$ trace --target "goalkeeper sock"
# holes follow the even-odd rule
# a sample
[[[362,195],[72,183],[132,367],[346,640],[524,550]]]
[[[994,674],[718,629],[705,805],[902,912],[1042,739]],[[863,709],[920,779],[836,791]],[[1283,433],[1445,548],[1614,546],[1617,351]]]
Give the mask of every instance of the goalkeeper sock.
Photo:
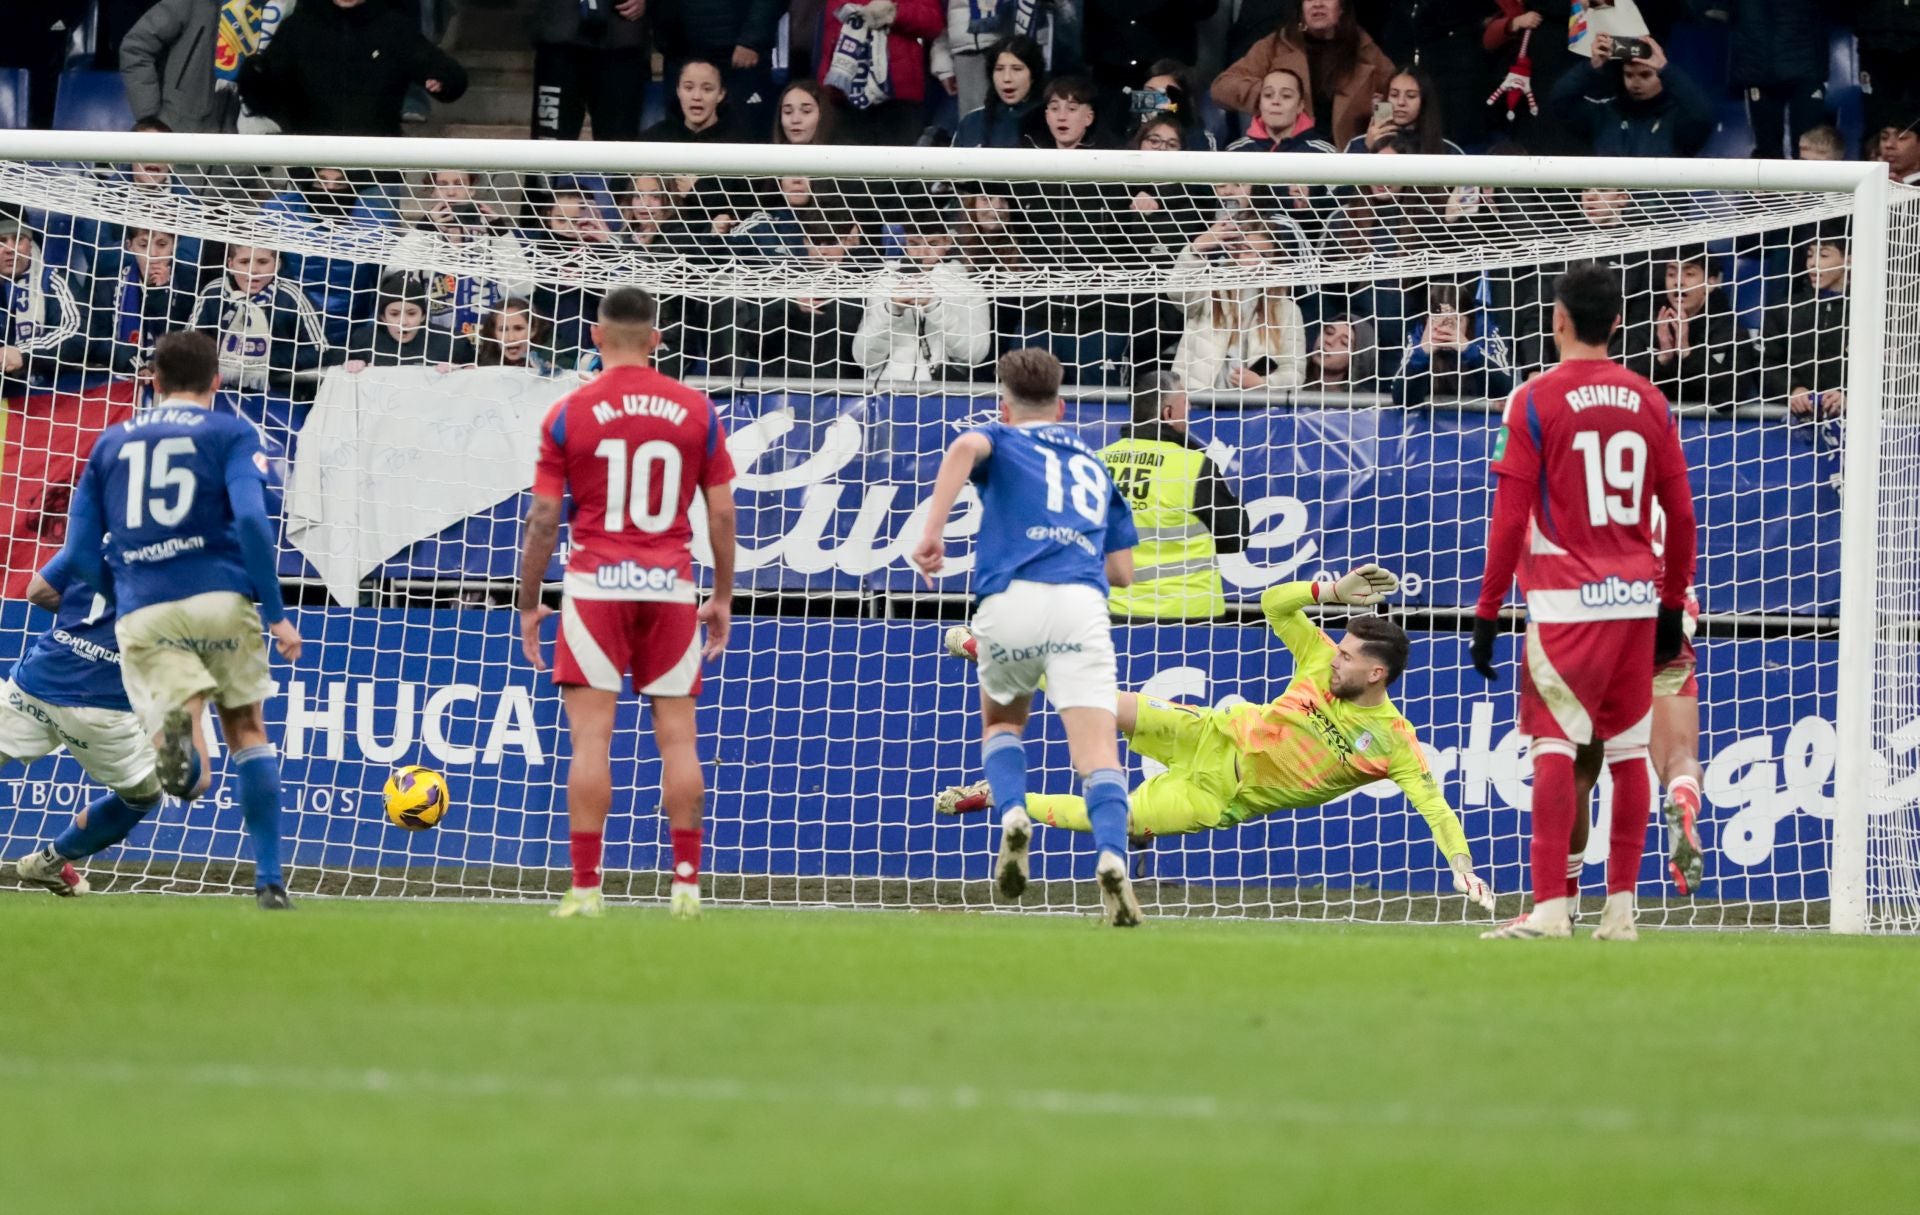
[[[1002,732],[988,736],[983,745],[983,768],[992,793],[995,809],[1002,814],[1015,807],[1025,808],[1027,788],[1024,743],[1020,736],[1012,733]]]
[[[65,859],[71,861],[91,856],[123,840],[143,818],[160,804],[158,797],[146,805],[134,806],[117,794],[109,792],[89,805],[83,814],[86,820],[84,827],[75,821],[53,841],[53,848]]]
[[[697,884],[699,875],[703,832],[699,826],[691,829],[672,829],[670,833],[673,857],[673,882]]]
[[[1536,748],[1533,760],[1531,874],[1535,904],[1566,898],[1568,885],[1566,869],[1575,807],[1573,755],[1559,749],[1541,750]]]
[[[603,835],[600,831],[587,832],[573,831],[569,837],[569,850],[572,869],[572,884],[575,889],[598,889],[601,884],[601,867],[603,848]]]
[[[1649,769],[1644,752],[1626,758],[1612,759],[1608,765],[1613,787],[1610,832],[1610,848],[1607,869],[1607,888],[1609,895],[1633,891],[1637,884],[1651,811],[1651,795]]]
[[[284,884],[280,860],[281,778],[277,756],[271,744],[262,744],[235,752],[233,759],[239,786],[239,799],[246,831],[252,842],[256,866],[255,887]]]
[[[1034,821],[1053,827],[1080,832],[1090,832],[1091,826],[1087,801],[1079,795],[1033,794],[1028,797],[1026,809]]]
[[[1083,781],[1092,835],[1098,851],[1114,853],[1124,859],[1128,853],[1127,829],[1129,808],[1125,774],[1118,767],[1095,770]]]

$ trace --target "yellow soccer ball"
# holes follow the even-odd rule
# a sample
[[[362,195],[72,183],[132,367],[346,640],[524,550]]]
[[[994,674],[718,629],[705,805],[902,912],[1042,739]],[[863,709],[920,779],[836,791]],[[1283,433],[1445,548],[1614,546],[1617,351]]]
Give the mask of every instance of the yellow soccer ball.
[[[387,817],[395,825],[410,831],[426,830],[437,825],[446,813],[450,800],[450,792],[445,778],[437,771],[421,766],[413,765],[396,769],[384,787],[384,806]]]

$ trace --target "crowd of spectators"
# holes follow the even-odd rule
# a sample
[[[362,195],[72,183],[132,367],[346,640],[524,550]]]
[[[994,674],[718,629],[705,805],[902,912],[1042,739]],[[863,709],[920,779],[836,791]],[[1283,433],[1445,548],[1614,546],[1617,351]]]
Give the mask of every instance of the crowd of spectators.
[[[160,332],[189,324],[217,335],[229,385],[303,399],[324,367],[514,365],[542,372],[590,367],[594,287],[620,265],[757,266],[835,288],[783,293],[668,293],[660,361],[677,374],[924,381],[983,378],[1004,349],[1037,342],[1051,347],[1079,385],[1118,385],[1169,370],[1191,388],[1382,392],[1411,405],[1446,396],[1497,396],[1550,358],[1549,293],[1562,259],[1437,278],[1276,285],[1299,259],[1389,257],[1495,237],[1520,214],[1568,239],[1639,221],[1640,199],[1622,190],[1521,194],[1468,189],[942,183],[655,177],[504,180],[457,172],[402,176],[318,167],[244,183],[264,233],[375,232],[392,237],[385,261],[209,247],[162,232],[29,212],[0,217],[0,367],[9,391],[136,372]],[[1667,58],[1663,42],[1675,18],[1727,20],[1755,131],[1802,156],[1833,159],[1846,151],[1809,82],[1825,75],[1826,17],[1802,3],[1639,4],[1652,33],[1623,54],[1602,35],[1583,59],[1558,48],[1569,16],[1566,0],[1238,0],[894,0],[833,4],[777,0],[545,0],[537,6],[534,134],[689,142],[856,143],[954,142],[957,146],[1310,152],[1355,155],[1586,150],[1607,155],[1696,155],[1713,132],[1713,100]],[[127,34],[120,52],[131,98],[147,129],[237,129],[254,120],[295,132],[390,136],[402,130],[410,89],[451,101],[468,81],[404,0],[301,0],[237,56],[200,52],[229,34],[209,0],[158,0]],[[1845,230],[1822,226],[1749,242],[1614,256],[1629,306],[1617,353],[1682,399],[1720,406],[1766,400],[1805,415],[1840,411],[1848,247]],[[1920,181],[1920,96],[1891,45],[1920,52],[1920,7],[1866,2],[1852,17],[1888,40],[1861,58],[1878,79],[1865,151],[1897,178]],[[1047,272],[1098,263],[1164,266],[1173,288],[1046,291]],[[1539,114],[1496,91],[1526,44]],[[665,114],[642,128],[643,96],[656,53],[668,75]],[[145,190],[194,193],[163,166],[131,166],[128,178]],[[1757,307],[1736,308],[1729,282],[1742,264],[1763,284]],[[491,272],[423,274],[448,245]]]

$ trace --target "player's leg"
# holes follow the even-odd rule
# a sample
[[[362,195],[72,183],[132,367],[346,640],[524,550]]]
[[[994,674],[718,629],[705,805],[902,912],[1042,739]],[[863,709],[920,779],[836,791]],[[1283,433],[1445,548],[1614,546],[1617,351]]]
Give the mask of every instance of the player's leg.
[[[109,790],[77,813],[66,829],[34,859],[38,874],[58,878],[64,868],[123,841],[136,825],[161,804],[162,791],[156,772],[156,752],[143,727],[132,713],[96,708],[42,705],[42,711],[52,718],[67,748],[91,779]],[[22,862],[21,871],[25,877],[30,863]]]
[[[1682,894],[1697,893],[1703,875],[1704,855],[1697,825],[1701,810],[1701,781],[1704,773],[1698,758],[1699,740],[1699,711],[1697,693],[1692,687],[1690,673],[1687,694],[1655,695],[1650,748],[1654,771],[1666,791],[1663,809],[1669,836],[1669,872]]]
[[[697,750],[696,700],[690,696],[659,696],[650,700],[656,744],[662,761],[662,805],[668,817],[673,865],[669,907],[676,918],[689,919],[700,914],[699,878],[703,837],[704,777]]]
[[[1596,742],[1591,742],[1577,750],[1575,762],[1575,810],[1570,837],[1567,866],[1569,909],[1570,916],[1578,916],[1580,898],[1580,880],[1585,864],[1585,854],[1589,845],[1592,823],[1593,794],[1604,765],[1604,745]]]
[[[983,767],[992,804],[1000,810],[1001,841],[995,867],[995,884],[1004,897],[1017,900],[1024,892],[1030,876],[1030,848],[1033,826],[1029,813],[1023,733],[1030,713],[1031,695],[1012,695],[1004,702],[997,699],[982,671]]]
[[[199,622],[189,619],[189,605],[212,597],[198,596],[189,601],[151,605],[121,618],[116,624],[125,690],[137,716],[152,733],[159,781],[167,793],[186,800],[201,794],[210,784],[210,753],[203,722],[207,700],[220,686],[220,679],[193,644],[203,633]],[[262,650],[257,666],[264,673],[266,664],[257,627],[251,645]]]
[[[1649,744],[1654,706],[1654,680],[1648,662],[1646,678],[1617,678],[1608,685],[1594,717],[1595,733],[1606,740],[1605,755],[1612,786],[1606,904],[1594,940],[1629,941],[1637,939],[1635,893],[1645,849],[1652,799]],[[1650,619],[1609,622],[1609,651],[1615,671],[1631,671],[1650,657],[1654,646],[1655,621]]]
[[[10,681],[0,680],[0,768],[17,761],[25,763],[52,753],[63,745],[48,714],[40,707],[42,703],[15,688]],[[58,896],[70,897],[86,893],[88,888],[85,878],[68,862],[43,847],[17,861],[14,866],[17,877],[23,882],[43,888]]]
[[[612,789],[610,765],[611,739],[618,699],[617,691],[576,684],[561,688],[567,721],[571,754],[567,782],[571,887],[553,913],[556,918],[597,917],[604,912],[601,869],[605,824],[610,810]]]
[[[1522,939],[1557,938],[1571,936],[1566,877],[1576,805],[1574,766],[1579,747],[1592,738],[1592,722],[1587,705],[1600,703],[1587,687],[1593,675],[1580,625],[1547,625],[1529,621],[1521,669],[1520,729],[1534,740],[1529,748],[1533,767],[1530,866],[1534,905],[1528,915],[1482,935],[1486,939]]]
[[[285,888],[280,856],[282,799],[280,760],[265,728],[260,703],[231,706],[218,706],[222,731],[230,752],[244,827],[252,845],[256,864],[255,887],[257,904],[264,910],[283,910],[292,907]]]
[[[1118,695],[1117,663],[1105,595],[1086,586],[1054,587],[1045,662],[1049,700],[1055,705],[1065,727],[1071,758],[1081,782],[1097,856],[1095,871],[1109,926],[1136,927],[1143,917],[1131,886],[1129,855],[1129,803],[1125,771],[1120,766],[1116,719]]]

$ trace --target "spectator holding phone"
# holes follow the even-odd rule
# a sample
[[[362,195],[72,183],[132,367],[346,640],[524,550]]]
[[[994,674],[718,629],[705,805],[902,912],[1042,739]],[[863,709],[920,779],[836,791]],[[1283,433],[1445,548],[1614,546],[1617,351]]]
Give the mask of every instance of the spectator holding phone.
[[[1691,157],[1699,153],[1713,133],[1712,103],[1686,74],[1672,67],[1659,43],[1651,38],[1617,38],[1601,33],[1594,37],[1589,63],[1570,71],[1557,83],[1549,103],[1590,152],[1598,156]]]
[[[1204,284],[1171,293],[1184,314],[1184,333],[1175,354],[1174,371],[1185,385],[1198,388],[1293,388],[1303,381],[1306,362],[1305,326],[1301,310],[1281,285],[1247,286],[1208,283],[1218,269],[1249,271],[1277,258],[1282,250],[1264,218],[1249,212],[1224,212],[1176,260],[1176,277],[1183,282]]]
[[[1413,324],[1391,391],[1396,404],[1421,405],[1438,395],[1466,398],[1501,398],[1513,390],[1513,378],[1505,341],[1461,284],[1435,283],[1428,288],[1428,313]]]
[[[1205,124],[1200,109],[1201,95],[1192,66],[1175,59],[1159,59],[1151,65],[1149,76],[1142,86],[1130,93],[1130,119],[1136,124],[1144,123],[1148,118],[1163,117],[1175,120],[1181,132],[1183,150],[1202,151],[1218,150],[1216,140]]]
[[[534,276],[524,248],[499,210],[476,193],[474,173],[463,170],[438,170],[430,173],[425,184],[425,210],[416,224],[396,241],[394,262],[401,267],[434,264],[449,248],[459,254],[463,263],[480,256],[492,267],[492,273],[440,272],[426,278],[422,291],[428,326],[455,339],[473,339],[483,318],[510,298],[530,296],[534,289]]]
[[[989,362],[993,344],[991,299],[973,285],[962,263],[949,257],[954,245],[952,234],[935,219],[909,225],[901,258],[883,268],[876,277],[851,348],[855,360],[870,379],[924,382],[940,378],[964,378],[972,368]]]
[[[1443,117],[1431,76],[1424,67],[1410,62],[1396,70],[1389,84],[1386,96],[1374,104],[1368,130],[1349,141],[1343,150],[1348,153],[1373,152],[1399,136],[1409,138],[1422,154],[1462,154],[1463,149],[1444,135]]]

